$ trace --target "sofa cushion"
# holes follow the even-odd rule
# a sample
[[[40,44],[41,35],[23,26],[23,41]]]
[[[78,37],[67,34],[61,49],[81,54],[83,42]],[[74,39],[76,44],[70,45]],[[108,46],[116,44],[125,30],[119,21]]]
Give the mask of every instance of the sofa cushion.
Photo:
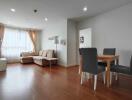
[[[47,58],[53,58],[54,52],[54,50],[48,50],[47,54]]]
[[[47,56],[47,50],[43,50],[43,52],[42,56],[45,57]]]
[[[40,50],[39,52],[39,56],[42,56],[43,52],[43,50]]]

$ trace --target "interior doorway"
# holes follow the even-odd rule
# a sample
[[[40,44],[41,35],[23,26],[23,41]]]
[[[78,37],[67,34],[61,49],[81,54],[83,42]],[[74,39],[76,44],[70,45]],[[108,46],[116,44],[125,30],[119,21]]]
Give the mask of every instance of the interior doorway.
[[[83,29],[79,31],[79,48],[85,48],[92,47],[92,29],[90,28],[85,28],[87,29]]]

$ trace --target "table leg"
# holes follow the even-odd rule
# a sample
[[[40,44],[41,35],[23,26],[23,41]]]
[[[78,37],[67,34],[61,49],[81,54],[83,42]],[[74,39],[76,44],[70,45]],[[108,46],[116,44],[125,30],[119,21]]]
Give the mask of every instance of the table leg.
[[[107,87],[111,86],[110,85],[110,61],[107,61],[106,74],[106,76],[107,80],[106,78],[107,82]]]

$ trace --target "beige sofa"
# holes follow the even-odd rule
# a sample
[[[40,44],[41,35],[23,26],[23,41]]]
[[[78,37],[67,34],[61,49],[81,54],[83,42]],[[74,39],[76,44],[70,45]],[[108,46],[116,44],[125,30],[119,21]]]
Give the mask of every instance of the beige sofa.
[[[20,58],[20,62],[24,64],[29,63],[33,63],[34,61],[33,60],[33,56],[37,56],[37,53],[31,52],[23,52],[19,55],[22,56]]]
[[[22,52],[21,55],[21,60],[20,58],[21,63],[25,64],[26,63],[34,63],[42,66],[46,66],[49,65],[49,60],[47,59],[51,58],[55,58],[56,57],[55,54],[54,50],[43,50],[39,51],[39,53],[29,52]],[[52,62],[51,60],[51,64],[57,64],[57,60],[53,60]]]
[[[5,71],[7,67],[7,62],[6,58],[0,58],[0,71]]]

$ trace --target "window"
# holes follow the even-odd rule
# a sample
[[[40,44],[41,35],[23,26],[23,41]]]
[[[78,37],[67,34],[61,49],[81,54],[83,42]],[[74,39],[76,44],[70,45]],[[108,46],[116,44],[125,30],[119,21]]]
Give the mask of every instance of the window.
[[[33,50],[33,45],[31,40],[27,31],[17,29],[9,28],[5,28],[4,39],[3,38],[2,49],[2,56],[7,57],[8,59],[12,58],[16,58],[15,59],[20,57],[20,53],[22,52],[31,51]]]

